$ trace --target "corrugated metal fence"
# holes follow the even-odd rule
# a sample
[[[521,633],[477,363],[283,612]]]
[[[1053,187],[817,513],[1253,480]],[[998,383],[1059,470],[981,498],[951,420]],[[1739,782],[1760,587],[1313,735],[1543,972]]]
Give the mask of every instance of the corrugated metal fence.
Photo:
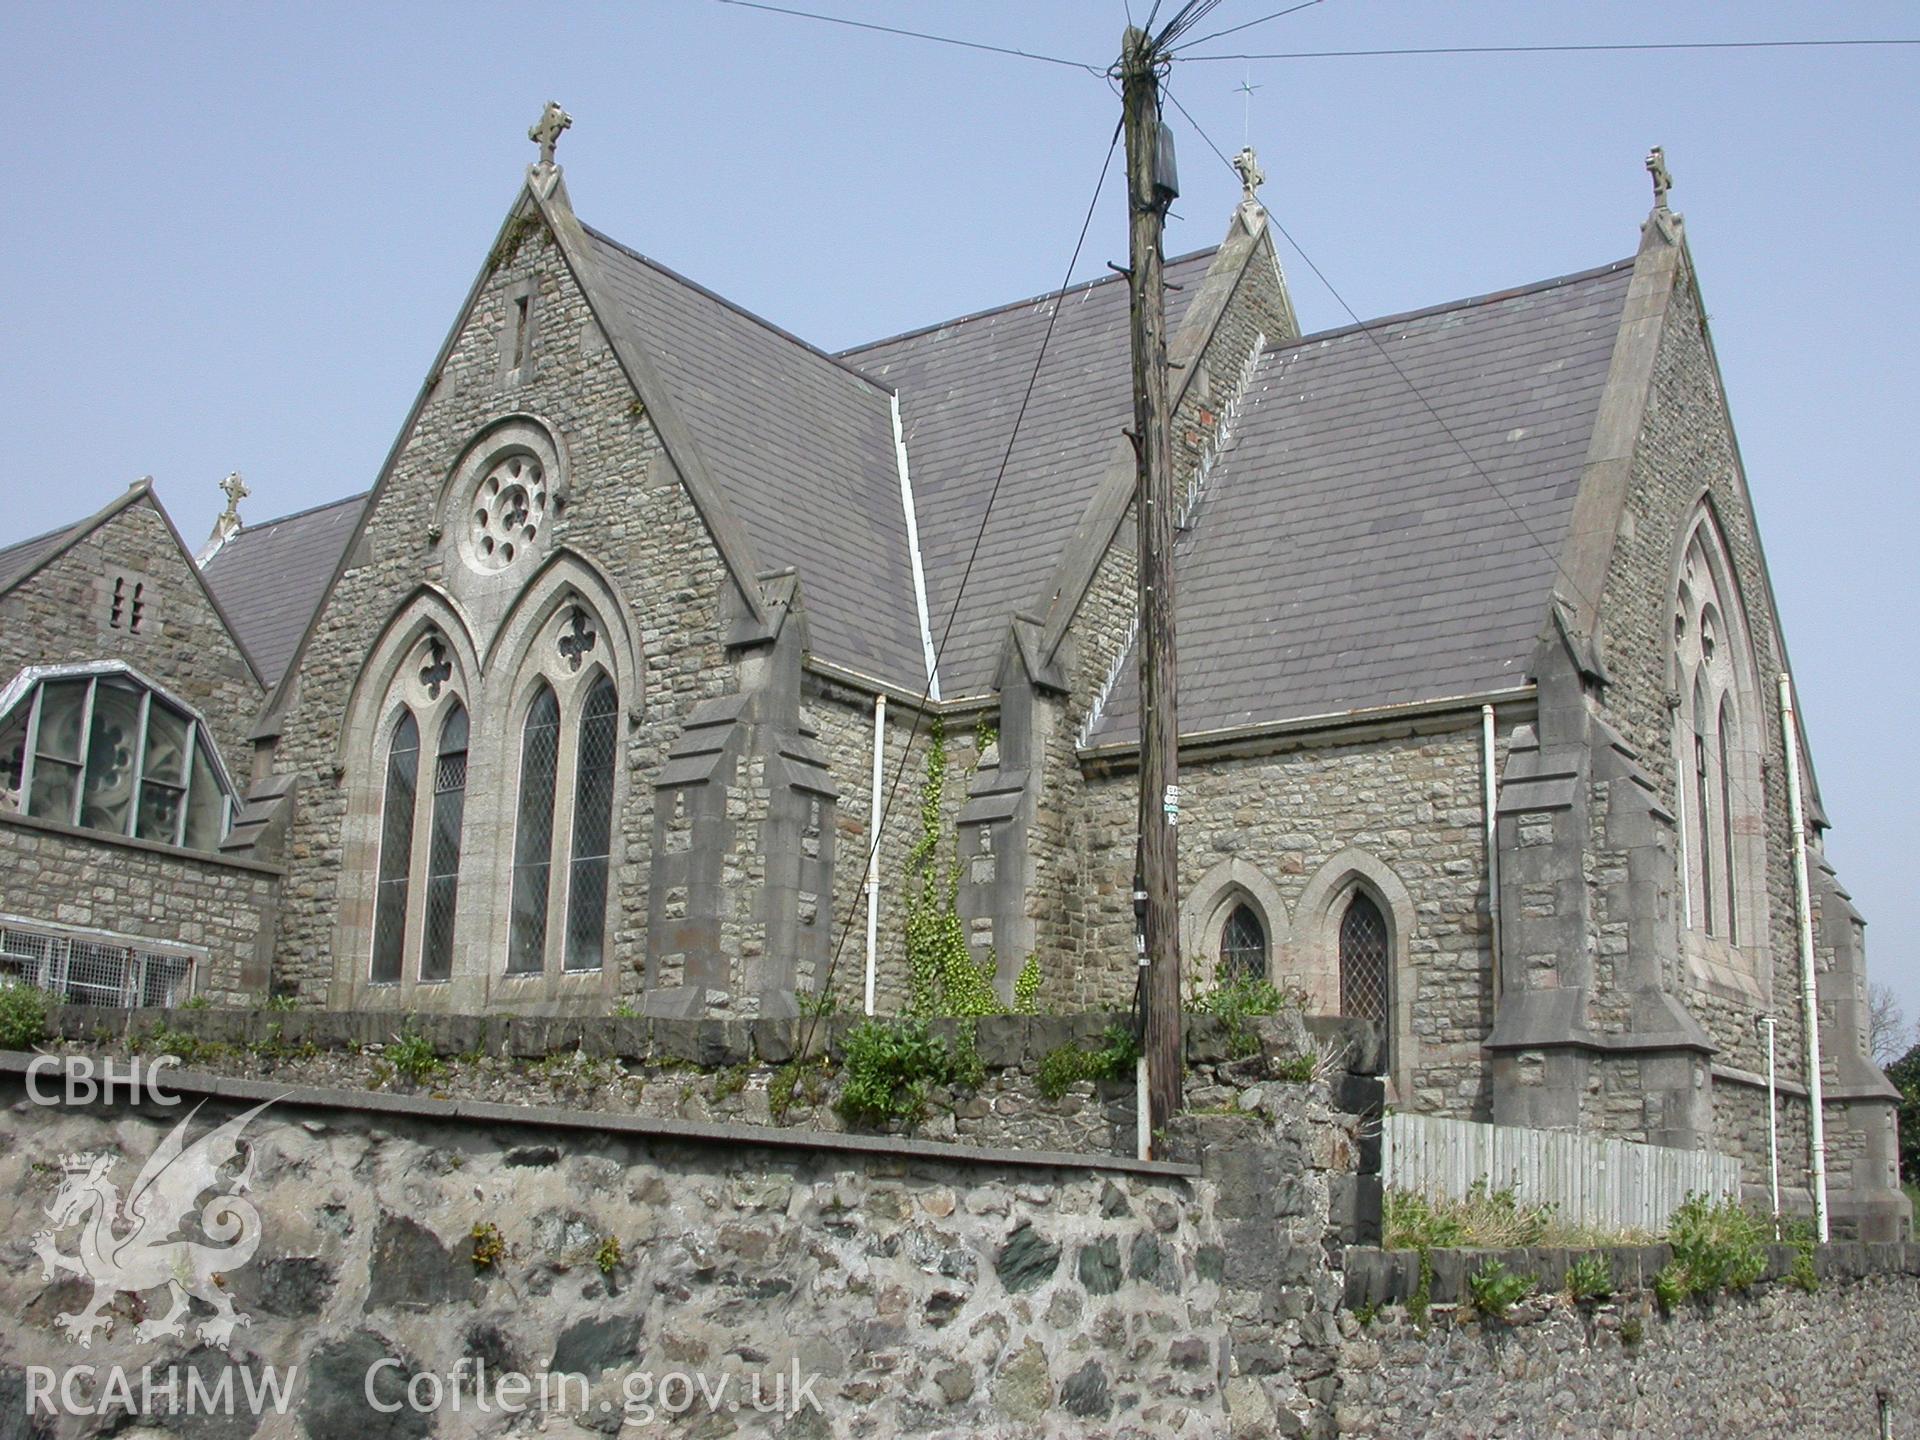
[[[1523,1202],[1555,1204],[1559,1218],[1579,1224],[1659,1231],[1690,1193],[1702,1193],[1715,1200],[1740,1198],[1740,1161],[1716,1152],[1677,1149],[1576,1134],[1396,1113],[1383,1120],[1382,1178],[1387,1187],[1421,1192],[1433,1197],[1464,1198],[1477,1180],[1493,1190],[1512,1188]]]

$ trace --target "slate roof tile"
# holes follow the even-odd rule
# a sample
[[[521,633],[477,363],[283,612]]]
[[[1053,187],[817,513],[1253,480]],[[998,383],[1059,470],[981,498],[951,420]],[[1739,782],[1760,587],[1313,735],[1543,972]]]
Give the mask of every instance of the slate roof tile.
[[[263,523],[245,526],[225,543],[203,567],[202,576],[259,669],[269,691],[279,682],[320,602],[360,518],[367,495],[363,493]]]
[[[1621,317],[1632,264],[1620,263],[1518,290],[1301,339],[1263,355],[1230,446],[1216,465],[1192,524],[1176,541],[1181,728],[1186,733],[1477,692],[1519,683],[1544,619],[1562,542]],[[1132,741],[1139,725],[1136,673],[1130,656],[1091,740],[1095,744]]]
[[[613,298],[624,308],[711,472],[747,530],[761,565],[798,570],[814,653],[918,691],[926,677],[893,435],[891,393],[873,379],[590,228],[584,227]]]

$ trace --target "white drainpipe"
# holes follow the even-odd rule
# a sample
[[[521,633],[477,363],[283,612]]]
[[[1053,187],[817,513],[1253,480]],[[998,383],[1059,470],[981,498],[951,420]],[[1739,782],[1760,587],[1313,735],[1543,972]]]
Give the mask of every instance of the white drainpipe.
[[[1806,839],[1799,762],[1799,741],[1790,676],[1782,671],[1778,681],[1792,833],[1807,1074],[1810,1112],[1809,1137],[1810,1165],[1816,1235],[1821,1244],[1830,1239],[1827,1199],[1823,1104],[1823,1084]]]
[[[1494,706],[1489,703],[1481,706],[1482,730],[1483,795],[1486,867],[1489,889],[1490,951],[1492,968],[1491,991],[1493,1017],[1497,1020],[1501,977],[1500,882],[1497,830],[1496,719]]]
[[[869,852],[866,879],[867,901],[864,1013],[868,1016],[875,1014],[876,994],[880,832],[883,816],[884,735],[885,729],[886,697],[882,694],[875,697]]]
[[[1775,1221],[1775,1236],[1779,1238],[1780,1205],[1777,1118],[1776,1057],[1776,1019],[1770,1015],[1761,1017],[1759,1024],[1765,1029],[1769,1140],[1768,1145],[1771,1212]]]

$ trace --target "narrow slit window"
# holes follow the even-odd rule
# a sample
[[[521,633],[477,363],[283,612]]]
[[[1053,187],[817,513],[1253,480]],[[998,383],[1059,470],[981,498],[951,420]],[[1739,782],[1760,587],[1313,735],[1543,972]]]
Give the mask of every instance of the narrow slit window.
[[[560,723],[559,705],[552,688],[542,683],[528,710],[522,734],[521,769],[514,854],[507,970],[510,974],[536,974],[544,968],[551,873]]]
[[[524,294],[517,297],[514,303],[512,359],[510,368],[517,369],[524,365],[528,355],[531,321],[531,310],[533,299],[532,294]]]
[[[1717,722],[1717,743],[1720,787],[1721,861],[1725,884],[1726,938],[1730,944],[1738,944],[1735,865],[1733,783],[1734,754],[1731,697],[1723,697]]]
[[[602,675],[589,692],[582,716],[578,750],[570,868],[565,967],[568,971],[600,969],[603,959],[608,891],[613,790],[617,749],[617,696],[613,683]]]
[[[419,726],[410,710],[403,710],[390,745],[386,777],[376,898],[375,929],[370,978],[375,983],[397,983],[400,979],[407,914],[419,756]]]
[[[452,944],[456,918],[462,825],[467,774],[469,721],[464,707],[456,703],[442,724],[435,766],[434,791],[426,891],[425,921],[420,968],[421,981],[439,981],[451,978]]]

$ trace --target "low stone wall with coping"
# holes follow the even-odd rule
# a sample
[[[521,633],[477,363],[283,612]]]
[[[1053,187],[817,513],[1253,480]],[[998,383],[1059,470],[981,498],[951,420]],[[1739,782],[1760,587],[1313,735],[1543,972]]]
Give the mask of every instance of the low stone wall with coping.
[[[122,1010],[64,1005],[51,1011],[48,1025],[58,1047],[124,1056],[173,1052],[200,1069],[287,1084],[574,1108],[604,1113],[839,1132],[851,1128],[833,1106],[848,1037],[864,1017],[752,1021],[427,1015],[355,1011],[206,1009]],[[883,1127],[927,1139],[1011,1149],[1130,1156],[1137,1153],[1134,1076],[1073,1082],[1057,1099],[1044,1094],[1039,1077],[1048,1056],[1064,1048],[1098,1049],[1110,1028],[1128,1023],[1123,1013],[1064,1017],[1003,1016],[930,1022],[930,1029],[951,1047],[971,1046],[981,1065],[980,1084],[931,1086],[920,1121]],[[1213,1017],[1187,1017],[1187,1107],[1200,1113],[1233,1113],[1252,1087],[1304,1090],[1302,1081],[1276,1078],[1277,1062],[1322,1056],[1320,1070],[1347,1085],[1340,1056],[1356,1052],[1346,1026],[1285,1015],[1256,1019],[1239,1031]],[[425,1076],[395,1069],[395,1044],[417,1034],[439,1063]]]
[[[1754,1286],[1661,1307],[1652,1282],[1673,1256],[1667,1245],[1581,1250],[1429,1250],[1425,1268],[1417,1251],[1350,1248],[1343,1259],[1345,1289],[1338,1324],[1338,1386],[1328,1417],[1342,1435],[1390,1437],[1588,1436],[1703,1437],[1879,1437],[1884,1413],[1902,1435],[1920,1418],[1920,1378],[1910,1360],[1920,1342],[1920,1245],[1840,1242],[1813,1249],[1815,1289],[1808,1291],[1789,1280],[1799,1253],[1790,1245],[1768,1246],[1766,1270]],[[1497,1318],[1476,1312],[1467,1280],[1490,1260],[1538,1280],[1539,1290]],[[1582,1255],[1599,1255],[1609,1266],[1615,1293],[1603,1301],[1574,1301],[1565,1293],[1568,1267]]]

